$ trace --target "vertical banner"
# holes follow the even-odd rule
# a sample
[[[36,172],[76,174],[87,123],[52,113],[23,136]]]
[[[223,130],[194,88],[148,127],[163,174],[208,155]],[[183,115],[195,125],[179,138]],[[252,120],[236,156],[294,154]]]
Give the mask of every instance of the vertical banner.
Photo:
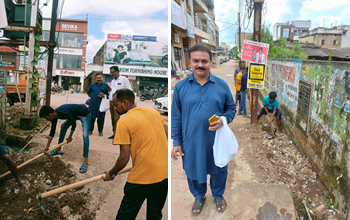
[[[264,80],[265,70],[265,66],[264,64],[254,63],[250,63],[249,67],[248,78],[247,87],[250,88],[259,89],[263,89],[264,87]]]
[[[7,92],[6,88],[7,80],[7,68],[5,67],[1,67],[0,65],[0,141],[2,141],[5,145],[6,143],[6,98]]]

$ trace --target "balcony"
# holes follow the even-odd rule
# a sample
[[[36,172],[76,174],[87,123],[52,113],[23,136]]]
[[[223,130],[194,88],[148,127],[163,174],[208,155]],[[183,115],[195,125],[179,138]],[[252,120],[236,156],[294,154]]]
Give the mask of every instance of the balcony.
[[[198,16],[197,13],[194,18],[195,24],[195,34],[197,39],[209,39],[209,35],[210,31],[209,26],[202,21]]]
[[[214,0],[203,0],[206,4],[208,7],[209,8],[214,9]]]
[[[205,3],[201,0],[193,0],[193,5],[194,13],[208,13],[208,9]]]

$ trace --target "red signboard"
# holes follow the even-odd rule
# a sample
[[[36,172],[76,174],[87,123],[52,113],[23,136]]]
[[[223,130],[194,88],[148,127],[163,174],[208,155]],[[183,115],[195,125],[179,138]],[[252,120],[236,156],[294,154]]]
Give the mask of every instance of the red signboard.
[[[108,34],[107,39],[122,39],[122,35],[120,34]]]
[[[242,59],[243,60],[250,62],[258,63],[262,64],[266,64],[269,47],[269,44],[268,44],[257,42],[252,41],[244,40],[243,44]]]

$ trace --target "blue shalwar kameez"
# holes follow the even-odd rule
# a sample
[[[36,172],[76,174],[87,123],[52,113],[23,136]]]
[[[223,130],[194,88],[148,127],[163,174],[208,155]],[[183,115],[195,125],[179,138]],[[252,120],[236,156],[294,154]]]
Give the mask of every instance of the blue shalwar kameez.
[[[215,114],[218,116],[225,116],[228,123],[232,122],[236,112],[236,105],[234,101],[229,87],[225,81],[215,76],[210,73],[208,81],[202,86],[195,80],[193,74],[187,78],[177,83],[174,90],[172,106],[172,115],[171,119],[172,137],[175,146],[182,146],[182,150],[184,154],[183,158],[183,167],[186,173],[188,180],[189,188],[191,192],[196,199],[202,199],[206,192],[207,174],[211,176],[210,181],[210,185],[214,198],[218,198],[224,193],[227,175],[227,166],[220,168],[215,165],[213,154],[213,147],[215,136],[215,132],[209,130],[209,124],[208,119]]]
[[[109,97],[109,93],[107,89],[108,85],[104,82],[100,85],[96,82],[89,87],[87,93],[90,98],[89,108],[91,112],[91,120],[90,131],[91,133],[94,129],[94,125],[97,117],[97,122],[99,134],[103,132],[105,112],[100,112],[99,110],[102,99],[97,96],[101,93],[107,95],[107,99]]]

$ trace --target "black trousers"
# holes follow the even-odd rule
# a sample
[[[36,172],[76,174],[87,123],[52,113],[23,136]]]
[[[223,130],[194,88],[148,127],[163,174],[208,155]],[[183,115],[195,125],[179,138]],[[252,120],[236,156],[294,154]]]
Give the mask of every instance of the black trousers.
[[[117,215],[115,220],[134,220],[137,216],[140,209],[145,199],[147,199],[147,220],[158,220],[162,219],[162,210],[164,206],[166,200],[168,188],[168,179],[164,179],[163,181],[157,183],[151,184],[138,184],[126,183],[124,189],[124,196]]]

